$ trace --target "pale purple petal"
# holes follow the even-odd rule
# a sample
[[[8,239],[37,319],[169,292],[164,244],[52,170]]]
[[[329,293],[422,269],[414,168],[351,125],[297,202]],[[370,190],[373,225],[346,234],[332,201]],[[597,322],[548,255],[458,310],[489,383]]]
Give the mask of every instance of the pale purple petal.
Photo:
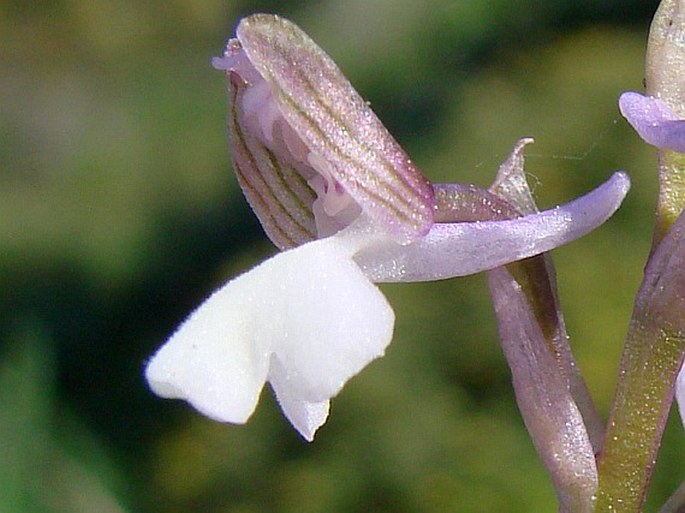
[[[569,388],[568,377],[561,370],[555,354],[550,348],[534,311],[529,302],[524,289],[512,276],[506,268],[498,268],[487,273],[494,305],[497,316],[502,347],[510,367],[517,401],[528,431],[552,478],[563,510],[591,513],[593,497],[597,489],[597,473],[594,454],[583,419]]]
[[[400,246],[389,241],[381,242],[360,252],[355,258],[369,278],[377,282],[404,282],[437,280],[472,274],[497,267],[548,251],[583,236],[603,223],[618,209],[630,186],[630,180],[624,172],[617,172],[605,183],[590,193],[569,203],[544,212],[506,221],[488,221],[464,223],[438,223],[433,226],[427,236],[407,246]]]
[[[456,183],[434,183],[436,206],[436,211],[435,215],[436,225],[445,224],[505,220],[522,217],[521,212],[508,201],[502,199],[486,189],[475,185]]]
[[[622,94],[619,100],[619,107],[622,114],[645,141],[650,144],[659,148],[671,150],[685,154],[685,120],[680,119],[665,102],[657,98],[642,95],[635,92],[627,92]]]
[[[602,423],[597,414],[586,386],[579,373],[571,351],[563,317],[558,301],[553,263],[549,254],[544,254],[487,272],[491,295],[497,317],[502,348],[510,368],[518,404],[525,423],[554,484],[559,500],[561,512],[590,512],[597,487],[597,472],[594,455],[598,450],[602,435]],[[532,139],[520,140],[509,158],[501,165],[496,179],[490,188],[491,192],[513,204],[521,213],[532,214],[538,211],[525,176],[523,149]]]

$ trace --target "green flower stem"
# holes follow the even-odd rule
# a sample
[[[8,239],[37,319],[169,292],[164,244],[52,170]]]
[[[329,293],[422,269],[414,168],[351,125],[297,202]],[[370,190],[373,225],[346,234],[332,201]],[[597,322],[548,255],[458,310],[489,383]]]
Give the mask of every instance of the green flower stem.
[[[685,207],[685,154],[675,152],[667,150],[658,150],[659,168],[659,197],[657,209],[657,217],[654,235],[653,248],[658,245]]]
[[[648,484],[651,477],[666,418],[672,401],[674,383],[685,347],[685,339],[682,332],[674,332],[656,322],[633,322],[622,358],[620,378],[606,435],[604,448],[599,460],[599,490],[595,509],[595,513],[639,513],[643,505]]]
[[[645,269],[645,276],[637,296],[632,319],[622,358],[618,382],[604,443],[604,447],[598,461],[599,487],[595,512],[600,513],[640,513],[673,397],[676,378],[685,354],[685,219],[682,214],[654,250]]]

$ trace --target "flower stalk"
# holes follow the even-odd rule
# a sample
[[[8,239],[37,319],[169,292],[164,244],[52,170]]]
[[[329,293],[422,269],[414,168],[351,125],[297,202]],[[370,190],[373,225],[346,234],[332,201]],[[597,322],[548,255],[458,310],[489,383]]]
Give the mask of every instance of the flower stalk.
[[[636,298],[631,322],[621,361],[618,381],[610,414],[603,450],[599,459],[599,486],[596,508],[597,513],[640,513],[642,509],[685,355],[685,253],[685,217],[682,212],[685,205],[685,2],[681,0],[663,0],[651,24],[646,61],[646,96],[632,92],[624,93],[620,100],[621,111],[642,138],[657,148],[659,193],[652,251],[646,266],[644,278]]]
[[[596,508],[596,513],[639,513],[642,508],[673,397],[676,379],[685,354],[685,298],[682,293],[685,288],[685,216],[681,216],[654,252],[645,271],[645,278],[636,299],[634,311],[621,362],[619,378],[610,415],[603,449],[599,462],[599,489]]]

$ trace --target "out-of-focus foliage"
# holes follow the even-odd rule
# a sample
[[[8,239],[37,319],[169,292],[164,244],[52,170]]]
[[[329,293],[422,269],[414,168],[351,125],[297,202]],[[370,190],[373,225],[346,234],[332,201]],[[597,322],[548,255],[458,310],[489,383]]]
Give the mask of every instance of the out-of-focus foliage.
[[[431,284],[383,286],[397,314],[396,336],[388,354],[353,380],[333,403],[332,416],[313,444],[304,444],[281,417],[267,390],[254,418],[243,427],[217,425],[180,404],[157,399],[147,391],[141,373],[146,358],[192,308],[217,285],[273,252],[237,189],[228,161],[224,130],[225,78],[209,67],[209,56],[218,55],[240,16],[255,11],[277,12],[294,20],[333,56],[432,180],[488,183],[518,137],[534,136],[538,142],[529,151],[528,168],[540,205],[546,207],[581,194],[621,167],[631,173],[634,187],[619,214],[597,232],[555,253],[562,300],[579,363],[602,410],[606,412],[616,375],[621,343],[649,245],[656,186],[654,155],[617,115],[616,100],[621,90],[641,88],[644,46],[649,20],[657,2],[589,0],[435,0],[267,1],[177,0],[162,2],[121,0],[0,1],[0,445],[0,512],[51,511],[252,513],[257,512],[522,512],[555,510],[553,493],[516,410],[482,276]],[[662,503],[681,477],[685,438],[675,418],[667,432],[650,501]]]

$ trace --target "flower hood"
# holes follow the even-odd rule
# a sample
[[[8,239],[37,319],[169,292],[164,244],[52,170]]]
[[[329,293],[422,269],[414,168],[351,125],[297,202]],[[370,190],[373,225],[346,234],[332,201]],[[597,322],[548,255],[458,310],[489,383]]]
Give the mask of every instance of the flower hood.
[[[485,189],[463,184],[431,184],[420,172],[329,57],[294,24],[274,15],[255,15],[242,20],[223,57],[213,59],[214,66],[227,72],[229,101],[228,128],[233,165],[242,190],[271,240],[284,251],[219,288],[189,317],[152,358],[145,373],[152,390],[162,397],[185,399],[203,413],[221,422],[244,423],[254,411],[263,385],[269,381],[286,416],[307,441],[327,419],[329,403],[347,381],[384,352],[392,337],[395,314],[373,281],[428,281],[472,274],[545,252],[577,238],[602,224],[619,207],[630,185],[625,173],[616,173],[604,184],[584,197],[548,211],[492,222],[492,210],[507,206]]]

